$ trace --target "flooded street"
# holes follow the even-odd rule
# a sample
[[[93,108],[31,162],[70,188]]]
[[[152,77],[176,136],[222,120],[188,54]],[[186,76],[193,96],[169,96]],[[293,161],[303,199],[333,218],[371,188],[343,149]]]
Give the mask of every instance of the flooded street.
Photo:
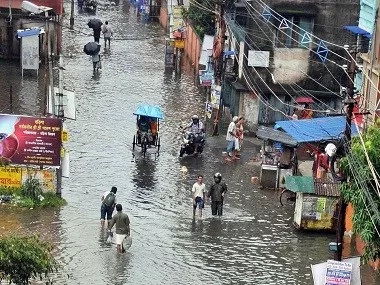
[[[193,114],[203,115],[205,98],[194,85],[193,70],[185,66],[181,77],[175,77],[174,73],[165,71],[164,60],[166,32],[156,23],[143,23],[136,15],[135,8],[129,4],[129,0],[111,1],[101,0],[96,17],[109,22],[113,29],[115,38],[111,43],[111,50],[103,53],[102,71],[97,75],[93,75],[91,58],[83,53],[83,45],[93,39],[87,24],[92,15],[75,13],[75,31],[68,30],[69,14],[65,17],[63,42],[64,66],[64,84],[66,89],[76,89],[77,121],[66,120],[69,132],[70,178],[64,178],[62,194],[69,204],[58,211],[51,210],[36,212],[27,210],[4,213],[2,231],[36,232],[53,241],[57,248],[56,255],[63,268],[54,277],[55,284],[283,284],[313,285],[310,266],[333,257],[327,246],[336,236],[297,232],[292,226],[293,207],[290,203],[281,207],[277,191],[258,189],[250,183],[251,176],[258,176],[258,167],[250,159],[259,151],[257,144],[247,139],[241,161],[231,165],[223,164],[221,154],[225,147],[225,136],[214,137],[208,136],[204,154],[197,158],[187,157],[179,159],[180,133],[179,126],[188,122]],[[117,198],[130,218],[133,244],[127,254],[117,255],[115,248],[106,244],[106,231],[100,229],[100,196],[112,186],[118,187]],[[161,149],[159,158],[150,151],[145,159],[137,151],[135,159],[132,154],[132,140],[137,128],[133,112],[142,103],[160,105],[166,117],[160,125]],[[212,219],[209,203],[205,207],[204,221],[193,220],[190,190],[198,174],[203,174],[207,188],[212,183],[214,172],[220,172],[229,188],[222,219]],[[43,110],[44,100],[34,101],[30,106],[21,99],[28,94],[14,89],[14,98],[21,101],[15,107],[20,113],[37,114]],[[30,94],[43,94],[43,76],[40,75],[40,82],[29,88]],[[362,278],[365,285],[376,284],[374,274],[364,271]],[[7,103],[1,102],[0,109],[9,112]],[[65,11],[70,12],[70,1],[65,2]],[[7,93],[10,86],[1,86]],[[29,79],[24,79],[26,85]]]

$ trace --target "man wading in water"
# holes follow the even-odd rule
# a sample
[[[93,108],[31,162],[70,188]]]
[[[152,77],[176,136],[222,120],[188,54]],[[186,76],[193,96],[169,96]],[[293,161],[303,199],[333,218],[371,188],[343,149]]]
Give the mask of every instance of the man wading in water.
[[[223,208],[223,203],[225,194],[227,191],[227,185],[223,182],[221,182],[222,178],[222,176],[219,172],[214,175],[214,182],[215,182],[210,188],[210,189],[207,194],[207,197],[211,197],[211,205],[212,215],[214,216],[219,215],[217,216],[222,216]]]
[[[117,203],[116,207],[117,213],[112,219],[109,224],[108,228],[111,236],[112,236],[112,232],[111,231],[112,227],[116,224],[116,236],[117,252],[120,253],[126,252],[123,246],[123,242],[126,237],[131,235],[130,234],[130,221],[128,215],[122,212],[122,205]]]

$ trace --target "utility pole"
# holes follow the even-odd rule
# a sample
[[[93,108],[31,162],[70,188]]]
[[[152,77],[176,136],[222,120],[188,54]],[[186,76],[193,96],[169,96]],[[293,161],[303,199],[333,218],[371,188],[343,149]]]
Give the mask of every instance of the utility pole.
[[[71,9],[70,24],[70,30],[73,30],[74,28],[74,0],[71,0]]]
[[[343,143],[347,144],[344,147],[346,155],[349,150],[351,143],[351,129],[353,113],[354,106],[356,102],[354,98],[354,82],[356,71],[356,63],[357,47],[356,45],[350,53],[351,55],[351,59],[348,70],[347,98],[343,102],[347,107],[346,113],[346,117],[345,138],[348,140]],[[339,207],[337,227],[337,239],[337,250],[334,254],[334,260],[342,261],[343,241],[345,229],[345,222],[346,210],[347,204],[343,200],[342,196],[340,196],[339,203]]]
[[[223,82],[224,68],[224,46],[226,29],[226,25],[224,21],[225,4],[225,0],[221,0],[220,4],[216,4],[219,6],[218,13],[219,11],[219,21],[218,26],[219,30],[218,33],[220,41],[221,47],[221,52],[218,59],[215,62],[215,71],[216,83],[221,85],[222,86]],[[218,110],[217,110],[214,118],[214,122],[213,135],[214,136],[219,134],[220,123],[222,104],[222,98],[220,98],[220,102]]]
[[[61,128],[62,126],[62,121],[64,117],[63,100],[63,58],[61,54],[60,53],[59,60],[59,85],[58,87],[59,91],[58,96],[57,117],[61,119]],[[62,169],[60,164],[60,167],[56,170],[57,180],[57,186],[56,195],[60,197],[62,196]]]

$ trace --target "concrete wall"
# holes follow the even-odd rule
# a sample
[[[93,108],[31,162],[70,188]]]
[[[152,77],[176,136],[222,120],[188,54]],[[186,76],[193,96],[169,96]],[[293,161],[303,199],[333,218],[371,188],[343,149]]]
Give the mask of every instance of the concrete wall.
[[[285,84],[290,84],[302,80],[306,75],[308,71],[309,65],[309,51],[305,49],[301,48],[294,48],[290,49],[284,48],[274,48],[274,56],[273,63],[275,67],[273,73],[275,79],[278,83]]]
[[[259,100],[256,95],[252,92],[242,92],[241,96],[239,112],[239,116],[243,116],[245,119],[245,129],[252,131],[252,130],[256,130],[258,124],[259,104]]]
[[[32,19],[16,18],[12,21],[12,25],[11,36],[8,36],[7,23],[4,18],[0,18],[0,58],[20,58],[20,40],[16,38],[16,34],[18,29],[24,29],[38,27],[43,27],[45,30],[45,21],[37,19]],[[49,31],[50,35],[52,52],[57,55],[60,52],[61,38],[61,28],[59,24],[54,22],[49,22]],[[40,59],[44,62],[46,51],[46,39],[47,31],[45,31],[45,34],[40,35]]]
[[[202,42],[198,36],[195,32],[191,25],[187,25],[186,30],[185,48],[184,51],[185,56],[190,60],[194,67],[196,72],[197,73],[199,69],[199,59],[202,47]]]

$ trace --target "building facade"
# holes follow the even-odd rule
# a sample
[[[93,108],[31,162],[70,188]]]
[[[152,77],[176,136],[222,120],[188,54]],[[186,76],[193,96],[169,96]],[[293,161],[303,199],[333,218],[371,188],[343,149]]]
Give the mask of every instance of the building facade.
[[[336,0],[323,1],[281,0],[240,0],[226,2],[225,11],[226,37],[224,50],[234,54],[226,58],[225,63],[227,72],[223,84],[222,99],[230,108],[232,114],[245,116],[252,128],[255,124],[272,124],[276,121],[285,119],[291,116],[298,97],[308,97],[313,103],[309,108],[325,111],[341,110],[342,105],[341,86],[345,86],[347,76],[341,66],[347,64],[346,53],[342,46],[357,41],[354,35],[342,27],[357,22],[359,11],[359,2],[355,0],[342,1]],[[314,112],[314,117],[325,116],[327,112]]]
[[[33,28],[39,28],[44,30],[44,33],[40,35],[40,58],[45,59],[47,48],[47,40],[50,36],[52,54],[59,54],[61,50],[62,34],[62,26],[63,0],[30,0],[29,2],[41,7],[41,13],[32,13],[21,8],[23,1],[19,0],[12,1],[4,0],[0,0],[0,58],[7,59],[18,59],[20,56],[20,41],[17,37],[17,30]]]

